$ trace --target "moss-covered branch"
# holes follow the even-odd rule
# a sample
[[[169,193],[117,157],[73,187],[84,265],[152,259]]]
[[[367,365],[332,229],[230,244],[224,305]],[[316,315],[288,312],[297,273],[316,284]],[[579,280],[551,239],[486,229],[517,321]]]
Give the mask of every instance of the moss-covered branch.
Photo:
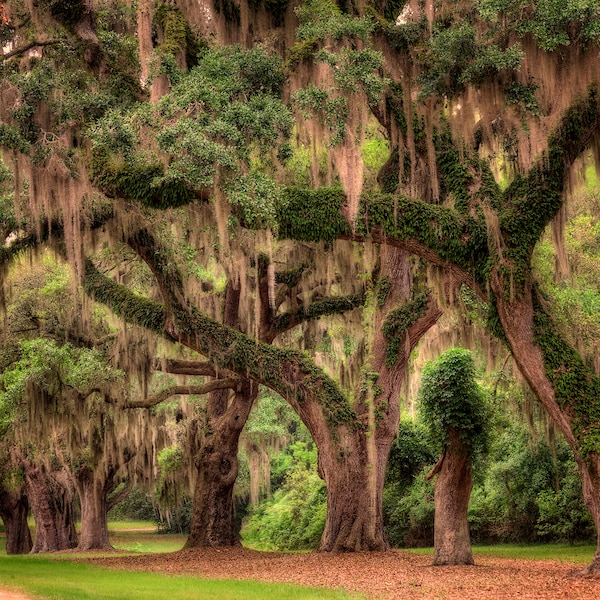
[[[364,297],[359,294],[355,294],[342,297],[330,297],[321,299],[313,302],[307,306],[299,306],[296,311],[291,311],[278,315],[274,320],[272,327],[277,333],[281,333],[290,329],[306,321],[316,320],[324,316],[344,313],[355,309],[364,303]]]
[[[590,452],[600,453],[600,379],[583,361],[581,355],[560,336],[549,315],[545,312],[536,292],[534,292],[534,341],[541,349],[547,377],[551,383],[555,393],[556,401],[573,420],[573,431],[579,443],[581,455],[585,456]]]
[[[166,310],[164,306],[156,302],[151,301],[144,297],[134,293],[124,286],[118,284],[100,272],[94,265],[91,260],[86,260],[83,285],[85,292],[97,301],[106,305],[116,314],[124,318],[128,323],[148,329],[160,335],[165,335]]]
[[[238,331],[212,319],[200,311],[183,303],[180,297],[180,278],[165,253],[147,231],[135,236],[135,245],[142,259],[147,262],[155,275],[160,288],[166,296],[167,307],[134,294],[126,288],[110,280],[99,272],[89,260],[86,264],[85,288],[96,300],[105,304],[129,322],[168,336],[201,354],[219,370],[227,370],[252,379],[276,391],[294,406],[299,407],[309,398],[318,404],[326,421],[333,430],[342,425],[352,428],[361,426],[354,412],[334,381],[301,352],[279,348],[260,342]]]
[[[574,162],[592,143],[600,134],[600,107],[597,91],[593,87],[586,98],[578,100],[566,111],[558,126],[549,137],[547,153],[541,157],[527,175],[517,177],[505,192],[503,200],[503,208],[499,215],[500,226],[506,246],[504,258],[512,262],[514,271],[513,276],[517,282],[524,280],[528,271],[531,254],[544,229],[555,216],[564,201],[565,185],[568,172]]]
[[[206,376],[217,377],[218,374],[215,368],[211,363],[204,361],[177,359],[156,359],[153,366],[154,370],[168,372],[166,373],[194,376]]]
[[[371,194],[362,198],[359,216],[353,232],[341,213],[345,198],[343,191],[335,188],[323,188],[313,191],[288,188],[278,216],[280,237],[301,240],[330,242],[338,238],[361,240],[368,236],[381,243],[387,243],[407,250],[443,267],[456,269],[457,278],[476,287],[484,284],[489,266],[486,224],[483,218],[477,220],[471,216],[463,216],[456,210],[392,194]]]

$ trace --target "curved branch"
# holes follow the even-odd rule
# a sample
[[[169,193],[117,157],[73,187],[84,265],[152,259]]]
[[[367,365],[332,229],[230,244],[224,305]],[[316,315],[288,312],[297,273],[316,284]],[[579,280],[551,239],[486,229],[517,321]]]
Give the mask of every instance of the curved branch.
[[[319,409],[327,423],[334,428],[342,426],[353,428],[361,426],[354,411],[332,378],[299,351],[278,348],[261,342],[241,332],[216,321],[181,300],[181,279],[167,259],[167,254],[147,232],[143,232],[131,239],[132,246],[153,271],[168,307],[135,295],[123,286],[119,285],[100,274],[90,261],[86,262],[85,290],[131,322],[147,327],[183,344],[204,356],[218,369],[224,369],[252,379],[276,391],[301,413],[304,402],[311,399]]]
[[[149,397],[142,400],[128,402],[124,407],[129,409],[144,408],[150,408],[163,402],[176,395],[202,395],[218,389],[228,389],[236,388],[239,382],[239,378],[230,378],[226,379],[220,379],[201,385],[175,385],[165,389]]]

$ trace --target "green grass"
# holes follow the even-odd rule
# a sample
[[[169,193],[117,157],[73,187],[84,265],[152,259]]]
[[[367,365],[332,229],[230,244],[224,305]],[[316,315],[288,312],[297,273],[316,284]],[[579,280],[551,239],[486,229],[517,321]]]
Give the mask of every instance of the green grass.
[[[473,553],[476,559],[477,555],[505,558],[536,560],[550,559],[565,562],[572,562],[587,563],[591,562],[596,549],[594,545],[587,544],[496,544],[494,545],[473,545]],[[417,549],[410,549],[410,552],[427,555],[429,554],[433,555],[433,548],[419,548]]]
[[[170,600],[271,600],[340,600],[357,599],[363,597],[338,591],[297,586],[244,581],[229,581],[209,580],[198,577],[171,576],[141,572],[108,570],[58,557],[53,558],[33,556],[1,556],[0,561],[0,585],[42,598],[57,600],[159,600],[163,598]]]

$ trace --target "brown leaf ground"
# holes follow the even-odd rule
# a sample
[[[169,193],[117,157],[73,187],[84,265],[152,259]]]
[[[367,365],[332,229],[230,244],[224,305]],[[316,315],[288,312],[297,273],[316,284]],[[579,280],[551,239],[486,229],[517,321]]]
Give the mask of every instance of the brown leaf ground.
[[[423,556],[396,549],[385,553],[322,554],[313,553],[299,554],[258,552],[243,548],[228,549],[184,550],[175,553],[132,556],[113,555],[109,557],[84,559],[98,565],[112,568],[150,571],[171,574],[197,575],[209,578],[240,579],[253,579],[268,582],[282,582],[341,589],[363,593],[368,599],[391,600],[454,599],[458,600],[513,599],[557,600],[562,599],[600,599],[600,580],[574,576],[584,565],[553,560],[521,560],[475,556],[476,565],[465,567],[431,567],[431,556]]]

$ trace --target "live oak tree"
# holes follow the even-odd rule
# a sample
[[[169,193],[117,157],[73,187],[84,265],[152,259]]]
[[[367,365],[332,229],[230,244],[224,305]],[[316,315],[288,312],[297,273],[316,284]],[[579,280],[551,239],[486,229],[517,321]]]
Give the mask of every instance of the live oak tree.
[[[423,372],[419,392],[419,411],[428,427],[433,438],[442,449],[440,458],[431,472],[427,475],[428,479],[437,475],[434,494],[435,508],[434,537],[434,565],[463,564],[473,564],[469,528],[467,519],[468,505],[473,483],[473,464],[477,455],[485,450],[488,432],[489,412],[486,408],[483,392],[475,380],[475,366],[470,351],[460,348],[454,348],[446,351],[426,366]]]
[[[598,376],[555,326],[531,270],[531,253],[546,227],[553,224],[559,241],[561,217],[575,161],[598,146],[597,51],[600,18],[595,0],[564,4],[561,0],[453,2],[411,2],[339,5],[323,0],[302,3],[296,12],[285,3],[269,14],[264,6],[242,2],[204,13],[181,1],[161,26],[160,62],[147,60],[152,47],[151,2],[139,3],[137,24],[141,71],[150,77],[151,67],[159,63],[153,94],[157,104],[128,112],[127,103],[145,97],[128,65],[121,64],[131,38],[110,36],[106,27],[95,34],[93,3],[83,3],[71,21],[53,7],[57,37],[28,39],[18,7],[8,4],[2,33],[13,40],[16,52],[4,60],[0,139],[14,168],[18,202],[29,195],[33,218],[29,230],[43,235],[48,222],[62,222],[71,259],[82,274],[81,200],[92,187],[84,175],[91,172],[97,191],[162,208],[197,204],[213,194],[222,264],[233,263],[227,251],[230,204],[237,223],[301,242],[333,243],[337,238],[403,249],[439,267],[446,274],[449,293],[456,282],[469,287],[489,306],[491,331],[505,340],[525,378],[571,446],[582,477],[585,500],[598,529],[600,522],[600,449],[598,445]],[[255,342],[190,307],[178,278],[161,258],[162,244],[153,243],[140,254],[151,265],[160,286],[163,306],[147,303],[132,316],[201,352],[220,369],[231,370],[275,388],[314,424],[315,439],[324,448],[333,441],[349,439],[369,424],[368,385],[354,412],[328,379],[301,355]],[[266,121],[283,135],[290,128],[259,87],[273,85],[272,73],[258,72],[254,99],[225,100],[224,119],[209,119],[222,88],[211,86],[214,69],[187,106],[185,95],[157,100],[167,92],[192,81],[178,68],[187,66],[188,27],[220,42],[252,46],[259,40],[287,57],[286,97],[292,97],[303,114],[297,120],[299,141],[309,143],[314,160],[309,189],[279,189],[272,184],[277,162],[272,152],[260,155],[260,147],[272,149],[281,139],[267,136]],[[380,193],[362,189],[360,146],[369,112],[379,121],[389,137],[390,159],[379,177]],[[358,473],[370,455],[357,436],[341,460]],[[75,39],[83,46],[76,81],[55,76],[73,70],[72,55],[63,51]],[[104,127],[90,129],[95,151],[86,155],[87,137],[81,125],[105,114]],[[375,353],[371,392],[375,398],[387,376]],[[90,288],[119,291],[88,269]],[[310,410],[306,399],[327,393],[323,412]],[[260,56],[229,48],[207,56]],[[118,81],[126,93],[118,103],[108,83]],[[329,482],[333,499],[345,485],[333,477]],[[318,160],[326,143],[332,144],[324,170]],[[246,133],[258,136],[259,144],[248,153]],[[78,161],[89,166],[74,179],[70,170]],[[42,61],[26,54],[37,41]],[[147,122],[163,128],[155,138]],[[338,180],[344,189],[321,186]],[[599,571],[598,553],[589,572]],[[374,413],[374,426],[386,426]],[[58,38],[61,44],[41,45]]]

